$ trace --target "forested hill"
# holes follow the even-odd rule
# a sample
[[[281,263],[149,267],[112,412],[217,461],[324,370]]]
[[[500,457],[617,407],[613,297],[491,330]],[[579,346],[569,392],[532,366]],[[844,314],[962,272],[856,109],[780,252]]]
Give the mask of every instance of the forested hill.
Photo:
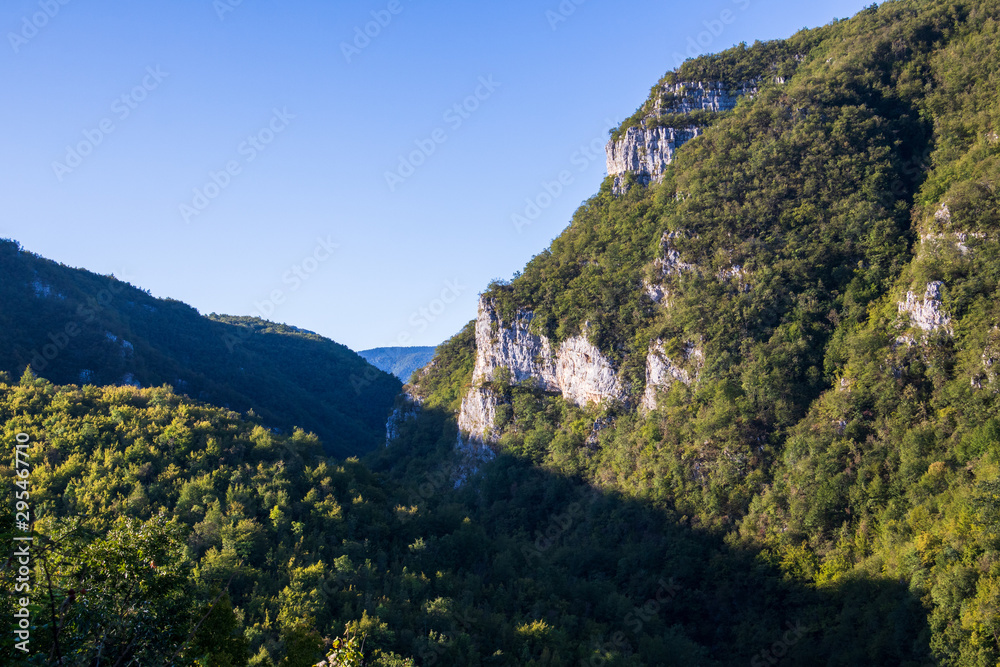
[[[812,590],[835,590],[851,582],[903,582],[926,615],[926,628],[893,626],[913,609],[902,602],[877,612],[896,642],[860,631],[850,639],[858,645],[827,664],[918,664],[931,658],[948,665],[997,664],[1000,656],[1000,547],[997,536],[1000,447],[1000,137],[1000,3],[995,0],[896,0],[820,28],[688,61],[656,82],[647,101],[610,137],[607,181],[577,210],[568,228],[511,280],[494,282],[483,294],[478,321],[438,349],[435,362],[411,389],[426,405],[452,410],[463,432],[458,446],[459,479],[493,488],[490,459],[507,454],[652,505],[670,508],[692,529],[720,535],[730,546],[748,549]],[[626,567],[650,591],[669,560],[651,552]],[[830,628],[811,627],[813,647],[834,642]],[[714,639],[702,644],[720,662],[733,657]],[[661,664],[650,651],[627,664]]]
[[[58,264],[21,249],[16,242],[0,240],[0,369],[18,378],[29,363],[37,374],[58,383],[153,386],[168,385],[197,399],[242,412],[253,411],[266,425],[288,431],[297,425],[320,436],[329,453],[345,457],[370,450],[383,442],[385,420],[401,385],[397,379],[372,367],[346,347],[314,334],[254,318],[204,317],[188,305],[171,299],[159,299],[123,281]]]
[[[361,460],[325,460],[316,437],[270,430],[272,414],[343,398],[364,363],[310,334],[238,318],[201,318],[188,307],[0,245],[2,365],[18,373],[0,376],[0,436],[6,444],[26,435],[34,529],[33,581],[47,581],[30,600],[35,664],[92,664],[111,655],[119,665],[310,667],[327,655],[335,666],[464,665],[474,667],[856,665],[980,667],[1000,661],[1000,0],[895,0],[819,28],[691,60],[664,75],[637,112],[609,137],[609,177],[555,241],[513,278],[486,287],[476,320],[439,347],[394,407],[390,443]],[[14,466],[2,466],[0,533],[16,535]],[[154,385],[203,382],[185,392],[244,411],[237,399],[273,407],[243,416]],[[47,340],[60,349],[40,372],[63,386],[20,371]],[[388,402],[398,381],[378,375],[356,387]],[[144,387],[79,385],[84,370],[95,384],[138,380]],[[3,608],[12,629],[17,600],[7,595]],[[9,588],[18,575],[9,562],[0,572]]]

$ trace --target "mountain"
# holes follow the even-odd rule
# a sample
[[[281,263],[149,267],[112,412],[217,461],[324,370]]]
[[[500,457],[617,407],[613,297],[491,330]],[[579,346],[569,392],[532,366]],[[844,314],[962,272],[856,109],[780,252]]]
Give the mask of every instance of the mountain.
[[[379,369],[395,376],[405,383],[410,379],[413,373],[430,362],[434,355],[435,347],[387,347],[383,348],[375,348],[358,352],[360,356]]]
[[[317,664],[530,666],[777,665],[994,665],[1000,663],[1000,308],[1000,5],[994,0],[895,0],[819,28],[687,61],[661,78],[634,114],[608,137],[608,179],[576,212],[568,228],[511,280],[484,286],[476,319],[439,347],[394,401],[387,441],[360,461],[327,459],[306,432],[274,433],[260,420],[180,395],[169,387],[55,385],[28,373],[0,377],[0,408],[5,436],[29,461],[39,590],[27,601],[37,661],[90,664],[102,656],[122,664],[302,666]],[[3,332],[35,313],[57,349],[67,322],[44,314],[75,295],[46,263],[36,279],[22,270],[4,302]],[[205,331],[298,342],[310,335],[255,321],[194,318]],[[23,537],[14,504],[29,482],[0,485],[0,533]],[[4,611],[14,635],[22,603],[7,595]],[[103,359],[116,376],[121,336],[116,340]],[[39,262],[9,246],[0,262]],[[6,567],[0,577],[13,588],[19,573]],[[33,348],[20,343],[17,368]],[[123,297],[113,312],[132,313]]]
[[[575,214],[569,227],[510,281],[496,281],[482,293],[477,320],[437,350],[434,366],[414,379],[411,407],[398,411],[398,442],[410,448],[422,405],[454,414],[459,429],[449,455],[453,481],[492,489],[502,478],[499,461],[514,457],[673,513],[684,526],[722,536],[727,546],[756,554],[808,589],[846,596],[841,618],[882,618],[882,631],[869,636],[818,621],[826,613],[776,601],[777,616],[806,618],[808,640],[783,649],[790,656],[815,651],[816,664],[986,664],[1000,659],[995,591],[1000,590],[1000,548],[994,528],[1000,454],[996,363],[1000,356],[1000,201],[1000,103],[991,92],[1000,76],[999,3],[900,0],[868,8],[849,20],[686,62],[660,79],[634,115],[613,131],[608,144],[608,179]],[[646,554],[612,577],[631,590],[656,591],[656,574],[679,566],[669,555]],[[720,662],[756,659],[753,646],[739,647],[674,613],[685,634]],[[902,581],[908,595],[848,592],[860,582],[871,587]],[[507,509],[516,515],[561,510],[526,497]],[[632,664],[658,664],[653,651],[641,650]],[[572,576],[568,562],[553,576]]]
[[[371,450],[382,442],[385,420],[401,383],[371,366],[346,347],[312,333],[254,318],[200,315],[195,309],[173,299],[160,299],[114,278],[60,265],[21,249],[16,242],[0,240],[0,369],[18,378],[29,363],[37,374],[60,384],[160,386],[166,384],[199,400],[245,412],[253,410],[267,425],[289,431],[296,425],[318,434],[331,454],[347,456]]]

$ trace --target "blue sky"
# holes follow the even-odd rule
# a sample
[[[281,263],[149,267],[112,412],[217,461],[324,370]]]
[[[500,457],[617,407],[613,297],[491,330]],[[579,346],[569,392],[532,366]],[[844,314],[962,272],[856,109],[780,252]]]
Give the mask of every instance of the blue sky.
[[[206,313],[257,314],[315,331],[356,349],[395,345],[434,345],[450,337],[475,315],[477,295],[492,278],[509,277],[564,229],[576,207],[597,190],[606,170],[603,149],[609,127],[632,113],[679,54],[718,51],[743,41],[778,38],[852,14],[871,3],[858,1],[710,0],[695,3],[588,0],[433,2],[426,0],[368,0],[350,3],[309,0],[5,0],[0,9],[0,75],[9,97],[1,107],[0,236],[17,239],[29,250],[66,264],[116,275],[159,296],[180,299]],[[543,204],[529,225],[514,226],[532,199]],[[551,185],[564,170],[573,177],[560,191]]]

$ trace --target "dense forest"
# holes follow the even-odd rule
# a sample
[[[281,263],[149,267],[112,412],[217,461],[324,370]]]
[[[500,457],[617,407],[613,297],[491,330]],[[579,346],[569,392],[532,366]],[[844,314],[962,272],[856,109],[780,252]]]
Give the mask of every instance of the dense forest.
[[[322,430],[293,414],[298,429],[275,433],[268,416],[210,393],[191,393],[152,375],[138,387],[116,384],[118,367],[101,382],[26,371],[32,346],[21,343],[0,381],[0,436],[9,446],[26,433],[34,530],[32,655],[22,660],[4,643],[4,661],[50,664],[309,666],[327,657],[329,665],[885,665],[978,667],[1000,663],[1000,212],[996,195],[1000,168],[1000,2],[983,0],[895,0],[817,29],[688,61],[660,81],[757,82],[758,91],[721,115],[692,118],[704,131],[679,149],[661,181],[614,194],[610,178],[578,209],[566,231],[510,281],[496,281],[486,291],[506,324],[530,310],[532,330],[557,344],[583,334],[611,361],[627,391],[625,400],[580,406],[501,371],[483,381],[498,398],[490,462],[471,474],[456,451],[458,411],[472,384],[477,345],[473,323],[440,347],[398,400],[391,442],[361,459],[336,457]],[[658,391],[655,410],[636,408],[646,389],[646,355],[654,340],[672,354],[696,345],[703,360],[692,380]],[[19,336],[17,312],[34,312],[54,301],[27,282],[0,311],[4,336]],[[686,270],[656,277],[666,237]],[[2,532],[15,536],[15,485],[6,483]],[[642,286],[661,277],[670,300],[655,302]],[[0,270],[28,257],[9,245],[0,248]],[[639,124],[654,105],[659,86],[621,129]],[[204,326],[271,327],[220,317]],[[0,575],[13,587],[16,572],[10,560]],[[16,601],[7,597],[6,619],[13,619]],[[273,331],[297,342],[309,334]],[[3,477],[17,480],[12,456]]]

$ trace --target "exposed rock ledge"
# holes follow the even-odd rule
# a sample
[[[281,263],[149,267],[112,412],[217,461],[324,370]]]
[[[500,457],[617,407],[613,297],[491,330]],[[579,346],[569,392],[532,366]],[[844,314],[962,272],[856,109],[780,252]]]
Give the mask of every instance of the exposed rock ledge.
[[[926,287],[923,299],[919,299],[913,291],[907,292],[905,300],[898,303],[898,311],[902,314],[908,314],[911,325],[928,332],[944,330],[951,334],[951,317],[942,309],[941,289],[945,284],[941,281],[931,281]]]
[[[653,114],[657,116],[669,113],[689,113],[693,111],[704,110],[718,112],[731,110],[735,107],[741,97],[757,95],[759,82],[746,82],[733,86],[717,81],[713,82],[682,82],[674,84],[665,84],[660,86],[659,95],[654,103]]]
[[[656,340],[650,346],[646,361],[646,386],[641,406],[644,411],[654,410],[657,405],[657,398],[659,392],[668,388],[677,381],[687,385],[697,380],[700,368],[704,362],[703,352],[692,343],[687,343],[682,353],[683,357],[682,365],[676,362],[667,355],[664,341]],[[685,367],[694,366],[694,374]]]
[[[458,459],[455,469],[455,488],[459,487],[485,463],[496,457],[489,445],[496,441],[494,430],[497,408],[500,402],[497,396],[488,386],[474,386],[463,400],[458,421],[458,436],[456,444],[456,452]]]
[[[606,146],[608,176],[614,177],[613,191],[617,194],[625,193],[625,174],[632,172],[642,184],[662,181],[665,167],[673,162],[675,151],[682,145],[700,134],[702,129],[693,125],[679,128],[656,126],[654,122],[647,125],[647,120],[654,120],[666,114],[686,114],[697,111],[723,112],[733,109],[741,97],[758,93],[757,82],[747,82],[735,85],[717,82],[682,82],[674,84],[665,84],[656,91],[652,109],[639,126],[627,128],[617,141],[609,141]]]
[[[927,284],[923,298],[919,299],[915,293],[911,291],[907,292],[905,299],[898,303],[898,313],[908,315],[910,326],[920,329],[928,334],[937,331],[942,331],[949,336],[953,334],[950,315],[942,309],[943,303],[941,299],[941,289],[945,284],[941,281],[933,281]],[[902,345],[913,346],[918,342],[911,334],[905,334],[897,338],[894,348]]]
[[[490,388],[483,386],[477,386],[472,388],[463,399],[458,421],[458,426],[461,433],[467,434],[471,439],[483,442],[491,442],[495,440],[493,430],[496,418],[496,410],[500,402],[497,396]]]
[[[511,382],[528,382],[545,391],[560,394],[567,400],[581,406],[611,400],[626,402],[627,393],[610,362],[582,335],[565,340],[554,354],[552,345],[546,336],[534,334],[529,330],[534,313],[520,309],[511,323],[501,322],[495,303],[487,297],[481,297],[475,326],[477,351],[471,388],[462,401],[458,422],[459,430],[456,451],[460,459],[457,468],[456,486],[460,485],[484,463],[496,457],[490,445],[496,442],[495,422],[500,399],[489,385],[497,368],[509,369]]]
[[[477,353],[473,375],[473,386],[463,401],[459,419],[460,432],[475,440],[490,442],[494,440],[493,427],[498,399],[482,384],[493,379],[494,371],[500,368],[509,368],[512,382],[528,382],[545,391],[559,393],[567,400],[581,406],[610,400],[627,401],[627,392],[611,364],[595,346],[581,335],[565,340],[555,353],[548,337],[530,332],[533,313],[523,310],[518,311],[512,323],[502,323],[492,300],[484,297],[480,299],[475,329]]]
[[[669,306],[670,291],[665,285],[665,281],[669,278],[679,276],[685,272],[696,270],[696,265],[680,261],[680,252],[674,247],[674,241],[685,234],[682,232],[665,232],[661,239],[662,255],[653,262],[653,281],[643,281],[643,290],[652,300],[661,305]]]
[[[579,405],[611,400],[625,401],[627,394],[611,364],[596,347],[582,335],[565,340],[555,353],[547,337],[529,331],[533,313],[524,310],[518,311],[513,323],[502,327],[494,302],[486,298],[480,300],[476,326],[476,340],[477,352],[473,380],[474,385],[492,379],[495,370],[502,367],[510,370],[512,382],[530,381],[543,390],[561,394],[567,400]]]
[[[662,181],[665,168],[672,163],[676,150],[682,145],[700,134],[700,129],[694,126],[681,129],[665,127],[629,127],[618,141],[609,141],[606,146],[607,164],[607,173],[615,178],[613,188],[614,194],[623,194],[626,190],[625,173],[635,174],[638,181],[643,185]]]

